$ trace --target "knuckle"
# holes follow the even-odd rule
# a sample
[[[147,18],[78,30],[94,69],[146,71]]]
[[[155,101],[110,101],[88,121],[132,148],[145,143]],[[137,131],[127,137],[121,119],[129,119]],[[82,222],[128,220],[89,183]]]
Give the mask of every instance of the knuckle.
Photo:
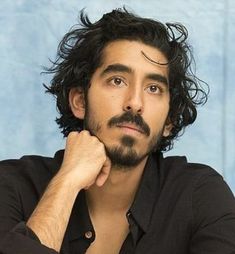
[[[74,131],[70,132],[67,138],[68,139],[72,139],[76,138],[79,134],[77,131]]]
[[[95,136],[91,136],[91,141],[95,144],[99,144],[99,139]]]
[[[70,143],[73,139],[74,137],[74,133],[71,133],[67,136],[66,143]]]
[[[101,141],[100,144],[99,144],[101,149],[104,150],[105,150],[105,147],[103,143]]]
[[[76,133],[75,131],[71,131],[68,135],[68,138],[72,137],[77,134]]]
[[[106,160],[106,157],[105,148],[103,144],[101,146],[100,144],[99,150],[100,154],[102,157],[102,158]]]

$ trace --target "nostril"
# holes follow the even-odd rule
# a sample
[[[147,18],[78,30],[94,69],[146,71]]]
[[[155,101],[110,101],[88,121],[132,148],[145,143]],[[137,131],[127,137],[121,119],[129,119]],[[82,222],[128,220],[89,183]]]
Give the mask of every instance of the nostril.
[[[129,106],[126,107],[127,110],[131,110],[131,107]]]

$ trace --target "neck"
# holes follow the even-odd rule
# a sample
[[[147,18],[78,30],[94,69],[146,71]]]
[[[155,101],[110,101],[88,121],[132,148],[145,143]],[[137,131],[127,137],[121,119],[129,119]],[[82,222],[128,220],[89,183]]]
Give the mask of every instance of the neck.
[[[86,192],[88,206],[90,213],[94,213],[99,212],[99,213],[120,212],[127,212],[131,205],[133,201],[141,179],[147,159],[147,156],[140,164],[133,168],[123,169],[119,170],[112,167],[109,177],[105,183],[102,187],[98,187],[95,185],[91,186]]]

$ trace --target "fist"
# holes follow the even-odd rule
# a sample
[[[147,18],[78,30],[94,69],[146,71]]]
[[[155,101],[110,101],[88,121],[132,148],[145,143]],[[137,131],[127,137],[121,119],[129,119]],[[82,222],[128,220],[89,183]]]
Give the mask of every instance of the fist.
[[[107,179],[109,174],[111,165],[110,161],[106,155],[105,150],[104,143],[100,142],[98,138],[90,135],[88,131],[85,130],[81,132],[72,132],[68,135],[66,143],[65,151],[62,165],[59,173],[62,177],[66,177],[74,187],[78,188],[78,190],[86,188],[90,186],[95,183],[99,186],[103,185]]]

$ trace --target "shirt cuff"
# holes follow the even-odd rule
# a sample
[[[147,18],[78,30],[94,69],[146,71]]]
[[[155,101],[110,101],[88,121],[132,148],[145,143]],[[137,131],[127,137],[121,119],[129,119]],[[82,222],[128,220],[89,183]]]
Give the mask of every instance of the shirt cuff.
[[[21,234],[30,238],[39,242],[40,244],[40,241],[36,234],[28,227],[27,227],[25,222],[21,222],[17,224],[12,230],[12,232],[20,233]]]
[[[34,232],[28,227],[27,227],[25,222],[21,222],[18,224],[0,240],[0,253],[3,254],[14,254],[18,253],[25,254],[58,254],[58,252],[41,244],[40,241]]]

